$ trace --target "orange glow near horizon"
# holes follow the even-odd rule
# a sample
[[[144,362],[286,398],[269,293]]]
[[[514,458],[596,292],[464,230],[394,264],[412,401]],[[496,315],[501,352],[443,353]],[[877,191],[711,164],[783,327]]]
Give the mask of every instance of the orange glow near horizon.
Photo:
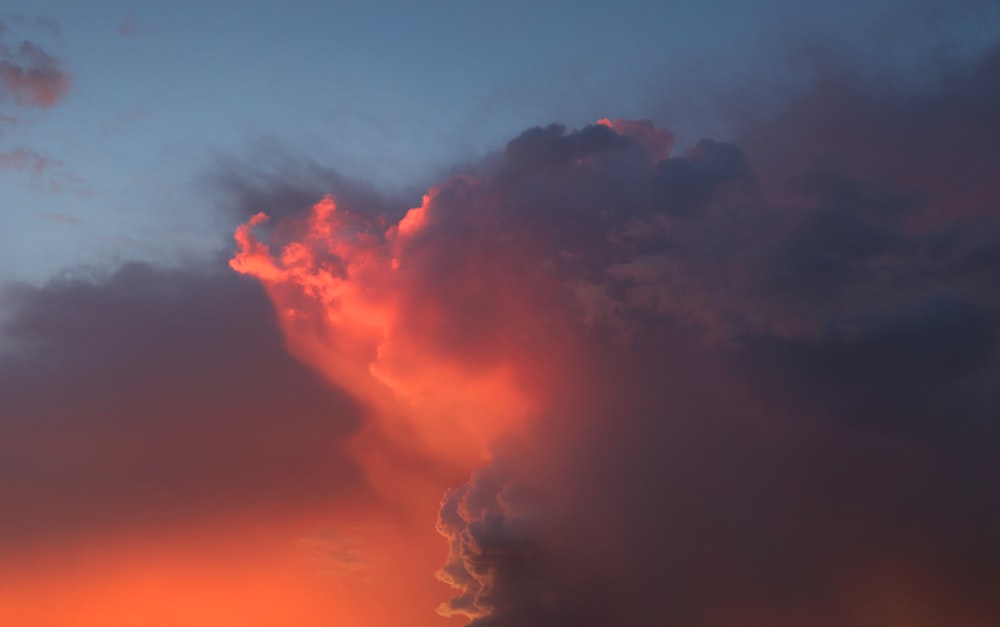
[[[402,527],[383,516],[371,518],[355,513],[352,522],[327,537],[315,530],[319,520],[330,518],[308,516],[297,522],[284,521],[258,530],[231,521],[182,533],[115,539],[76,548],[66,547],[6,556],[0,572],[0,624],[23,627],[62,626],[87,627],[175,627],[186,624],[201,627],[272,627],[276,625],[365,627],[384,624],[404,624],[419,627],[442,627],[452,623],[434,613],[429,604],[446,590],[427,570],[441,559],[431,532]]]

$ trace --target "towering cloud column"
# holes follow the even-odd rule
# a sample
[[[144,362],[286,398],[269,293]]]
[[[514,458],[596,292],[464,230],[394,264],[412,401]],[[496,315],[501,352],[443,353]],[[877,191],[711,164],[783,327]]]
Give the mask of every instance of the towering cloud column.
[[[438,611],[467,616],[478,627],[642,625],[760,625],[979,624],[1000,612],[986,588],[1000,582],[999,560],[996,531],[971,522],[1000,514],[1000,503],[984,479],[960,480],[970,441],[979,443],[977,477],[1000,479],[988,417],[997,400],[997,304],[986,275],[978,272],[998,231],[989,219],[974,237],[964,221],[917,229],[940,211],[892,180],[872,183],[838,171],[791,172],[787,189],[760,184],[739,147],[706,139],[672,157],[673,136],[646,122],[604,121],[571,133],[560,126],[530,129],[510,142],[503,153],[436,187],[399,219],[348,212],[326,197],[304,217],[281,220],[262,241],[267,216],[258,215],[237,231],[233,270],[256,277],[269,291],[291,352],[363,402],[370,418],[354,449],[374,484],[394,499],[443,497],[437,525],[450,550],[439,577],[457,591]]]

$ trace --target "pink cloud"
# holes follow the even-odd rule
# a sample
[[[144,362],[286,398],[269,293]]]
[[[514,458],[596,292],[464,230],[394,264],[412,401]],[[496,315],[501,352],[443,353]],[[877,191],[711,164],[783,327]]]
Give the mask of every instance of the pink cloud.
[[[15,102],[20,105],[44,108],[51,107],[64,98],[69,91],[71,82],[69,74],[60,67],[58,61],[32,42],[23,41],[15,52],[4,55],[0,59],[0,85],[13,96]]]

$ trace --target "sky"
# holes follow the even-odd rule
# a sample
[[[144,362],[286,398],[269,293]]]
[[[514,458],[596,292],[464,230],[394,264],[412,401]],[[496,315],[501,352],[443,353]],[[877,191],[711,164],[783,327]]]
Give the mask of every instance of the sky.
[[[992,626],[1000,623],[1000,426],[1000,5],[978,1],[884,0],[817,5],[786,1],[634,2],[73,2],[13,0],[0,11],[0,367],[0,623],[30,627],[227,626],[718,627]]]

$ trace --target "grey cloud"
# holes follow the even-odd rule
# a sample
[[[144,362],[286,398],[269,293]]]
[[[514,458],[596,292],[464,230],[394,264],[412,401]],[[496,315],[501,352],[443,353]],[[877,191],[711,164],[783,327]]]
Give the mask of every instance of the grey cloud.
[[[291,507],[328,502],[363,489],[364,477],[339,447],[360,425],[361,413],[354,403],[287,355],[273,321],[270,305],[257,286],[233,276],[204,270],[160,268],[133,263],[109,277],[58,280],[43,287],[5,286],[3,293],[5,311],[0,329],[0,497],[6,510],[0,525],[0,545],[153,525],[160,521],[202,517],[281,503]]]

